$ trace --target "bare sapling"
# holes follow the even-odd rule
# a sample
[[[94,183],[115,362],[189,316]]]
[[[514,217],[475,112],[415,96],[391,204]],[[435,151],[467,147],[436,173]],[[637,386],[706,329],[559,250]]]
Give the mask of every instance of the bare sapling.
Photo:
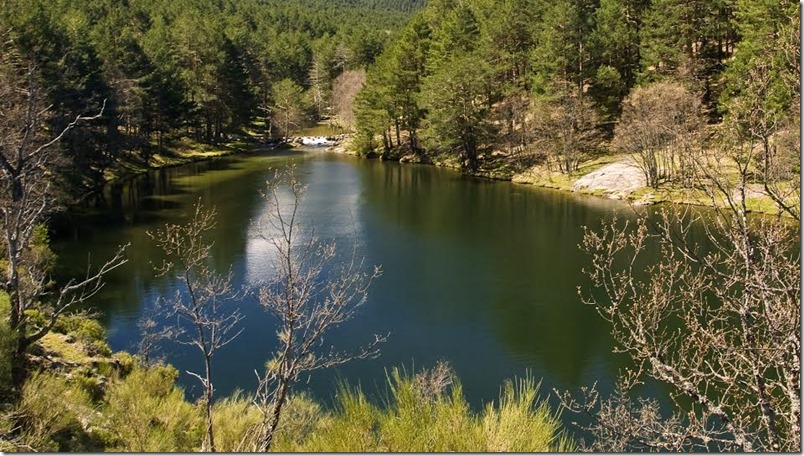
[[[727,143],[733,162],[727,173],[715,163],[697,163],[714,209],[705,212],[688,209],[663,210],[653,219],[640,214],[635,224],[615,222],[598,232],[587,230],[581,248],[591,256],[591,265],[586,271],[599,294],[583,293],[584,301],[595,308],[611,325],[617,352],[627,353],[635,362],[636,368],[621,376],[616,395],[603,399],[594,388],[585,390],[580,399],[561,393],[565,405],[572,411],[589,413],[593,423],[585,427],[595,436],[590,449],[601,451],[666,450],[671,451],[800,451],[800,305],[800,258],[797,223],[782,216],[783,206],[777,216],[749,218],[746,193],[757,148],[738,143]],[[670,386],[673,414],[665,418],[656,399],[631,399],[632,389],[649,377]],[[702,244],[695,236],[695,227],[703,227],[707,242]],[[651,247],[659,250],[648,256]],[[731,173],[737,168],[737,180]]]
[[[161,230],[148,233],[167,257],[156,269],[159,276],[173,275],[181,285],[173,297],[159,300],[158,307],[166,321],[172,321],[169,335],[180,344],[195,347],[202,356],[204,368],[202,373],[186,372],[199,381],[203,389],[203,404],[206,422],[206,432],[202,450],[216,452],[213,421],[212,404],[214,395],[213,376],[213,357],[216,352],[236,338],[242,331],[240,323],[244,316],[232,305],[237,293],[233,287],[231,270],[226,274],[220,274],[210,264],[210,255],[213,243],[206,238],[215,225],[215,210],[204,210],[200,201],[195,205],[193,218],[184,224],[168,224]]]
[[[269,207],[266,216],[256,225],[256,231],[273,249],[272,275],[259,289],[259,303],[278,322],[277,337],[278,345],[262,374],[258,374],[259,384],[255,401],[264,416],[260,424],[252,434],[252,442],[244,443],[250,450],[267,451],[279,427],[282,411],[292,387],[305,375],[317,370],[339,365],[354,360],[378,357],[378,345],[386,338],[375,334],[373,341],[353,351],[339,351],[326,343],[331,330],[352,319],[358,310],[366,301],[370,284],[382,274],[378,266],[366,272],[364,259],[357,257],[356,246],[352,249],[351,255],[342,262],[337,255],[335,243],[321,243],[312,230],[304,231],[299,215],[306,188],[297,178],[292,167],[284,172],[277,171],[273,180],[269,181],[263,196]]]

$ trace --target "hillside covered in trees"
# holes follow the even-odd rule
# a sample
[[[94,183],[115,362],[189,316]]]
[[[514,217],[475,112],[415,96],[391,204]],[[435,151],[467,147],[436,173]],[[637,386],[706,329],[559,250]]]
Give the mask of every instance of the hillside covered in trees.
[[[790,2],[727,0],[684,1],[672,0],[504,0],[435,0],[415,16],[398,38],[379,57],[367,75],[367,84],[357,100],[358,135],[356,145],[364,153],[451,159],[464,170],[508,168],[508,175],[535,163],[548,163],[566,175],[577,171],[580,163],[603,153],[643,150],[627,132],[642,128],[635,136],[654,143],[651,148],[665,150],[682,136],[701,132],[695,146],[705,146],[713,131],[708,126],[722,124],[735,133],[735,142],[758,140],[767,145],[771,137],[798,132],[800,56],[798,3]],[[796,139],[774,143],[790,172],[799,172],[791,163],[797,154]],[[666,169],[683,167],[678,157],[672,157]],[[647,176],[651,186],[668,176]]]
[[[0,16],[0,35],[4,70],[14,74],[13,81],[26,80],[29,69],[44,106],[50,105],[48,127],[58,131],[80,114],[93,115],[103,109],[103,116],[97,121],[67,134],[60,146],[71,159],[73,171],[66,177],[75,195],[96,188],[105,181],[104,171],[120,159],[147,161],[150,155],[163,149],[172,140],[183,136],[199,143],[221,143],[241,137],[248,128],[257,135],[285,134],[272,129],[272,120],[292,111],[296,122],[328,116],[333,81],[344,71],[361,69],[372,63],[413,11],[422,6],[422,0],[379,1],[375,0],[304,1],[270,0],[220,1],[48,1],[12,0],[4,3]]]
[[[727,0],[5,0],[0,15],[0,447],[4,451],[628,451],[647,450],[800,451],[800,7],[790,2]],[[648,192],[668,187],[696,193],[712,210],[703,214],[684,206],[635,213],[633,218],[584,229],[579,244],[587,262],[562,265],[583,270],[589,281],[545,285],[572,289],[607,322],[615,352],[628,356],[633,366],[619,371],[611,396],[583,386],[579,395],[555,390],[563,412],[590,419],[579,427],[590,441],[568,434],[531,377],[505,382],[496,398],[473,410],[448,362],[417,371],[387,370],[383,403],[343,382],[330,409],[298,390],[312,371],[379,356],[382,334],[351,352],[336,351],[328,332],[354,317],[381,271],[356,256],[340,265],[335,244],[320,241],[296,218],[306,190],[290,165],[285,178],[275,170],[264,190],[237,186],[262,198],[268,220],[248,220],[250,233],[273,247],[277,259],[262,271],[267,282],[234,287],[232,271],[216,271],[209,232],[220,220],[198,200],[192,219],[143,231],[165,257],[148,263],[151,273],[178,278],[174,298],[161,297],[137,327],[139,353],[112,352],[104,329],[85,307],[138,246],[118,245],[111,257],[87,266],[86,275],[53,279],[57,257],[51,249],[47,223],[65,206],[102,187],[122,162],[143,163],[182,144],[194,147],[286,139],[302,126],[328,118],[356,131],[350,145],[361,155],[447,165],[471,174],[505,178],[546,169],[550,179],[577,175],[602,158],[637,168]],[[213,354],[240,335],[243,313],[222,304],[247,294],[274,321],[275,346],[247,347],[265,357],[255,367],[257,390],[216,397],[212,374]],[[165,340],[191,347],[204,365],[189,374],[203,388],[197,400],[189,401],[177,369],[157,358]],[[491,237],[477,219],[415,219],[410,225],[472,225],[471,251]],[[390,213],[403,187],[393,177],[372,197]],[[649,380],[666,386],[667,398],[635,398]],[[437,285],[449,292],[484,274],[474,272]],[[466,190],[459,195],[466,213],[475,213],[481,196]],[[547,224],[577,228],[555,211],[538,215]],[[749,217],[760,194],[775,217]],[[533,315],[516,308],[513,318],[533,333]],[[427,181],[411,212],[440,188]],[[543,236],[532,224],[510,216],[533,236]],[[537,250],[527,261],[557,261]],[[523,249],[522,241],[505,233],[512,249]],[[396,270],[426,266],[426,257]],[[533,287],[531,273],[521,287]]]

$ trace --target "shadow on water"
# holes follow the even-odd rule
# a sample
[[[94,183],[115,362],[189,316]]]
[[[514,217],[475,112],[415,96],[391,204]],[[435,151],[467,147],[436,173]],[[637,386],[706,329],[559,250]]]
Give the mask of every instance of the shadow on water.
[[[347,349],[366,343],[374,333],[391,333],[379,359],[356,362],[316,374],[305,387],[322,400],[330,399],[337,376],[370,391],[384,388],[385,368],[397,365],[429,366],[439,359],[449,360],[461,378],[466,396],[474,406],[497,398],[502,380],[530,372],[543,380],[542,393],[600,382],[607,391],[626,360],[611,353],[612,343],[607,324],[578,298],[577,287],[589,287],[581,269],[587,260],[579,249],[584,226],[599,227],[613,216],[634,217],[626,205],[602,199],[581,197],[502,182],[475,179],[431,166],[400,165],[345,157],[310,150],[236,157],[162,170],[107,189],[103,203],[88,213],[74,215],[53,245],[59,256],[58,276],[80,273],[90,257],[94,264],[110,255],[117,245],[130,242],[129,263],[113,272],[93,305],[100,310],[113,350],[134,349],[139,338],[136,320],[150,311],[158,297],[172,294],[177,286],[172,278],[155,278],[151,266],[161,260],[146,233],[167,223],[185,221],[197,199],[216,207],[218,224],[211,234],[214,244],[212,260],[219,271],[231,268],[238,284],[254,285],[270,274],[270,250],[249,228],[267,209],[258,192],[272,176],[270,169],[297,162],[299,179],[309,186],[300,219],[301,226],[348,251],[354,238],[368,264],[381,264],[385,274],[371,288],[369,300],[354,320],[335,330],[326,343]],[[246,316],[244,334],[216,355],[218,394],[255,387],[254,370],[262,368],[274,345],[273,322],[262,312],[252,295],[236,304]],[[175,346],[166,357],[182,371],[198,367],[196,353]],[[192,397],[199,389],[186,374],[180,379]]]

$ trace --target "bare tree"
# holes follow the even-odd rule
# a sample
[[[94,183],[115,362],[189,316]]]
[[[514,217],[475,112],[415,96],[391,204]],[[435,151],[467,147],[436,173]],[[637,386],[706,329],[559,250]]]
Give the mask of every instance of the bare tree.
[[[157,312],[154,314],[144,315],[138,320],[137,325],[140,332],[140,338],[137,349],[137,356],[140,362],[145,366],[151,366],[162,363],[164,359],[160,354],[163,342],[175,338],[175,330],[171,327],[166,327],[156,320],[158,317],[163,316],[164,312]]]
[[[353,130],[355,125],[354,104],[356,96],[365,83],[366,75],[365,70],[361,69],[359,70],[347,70],[342,73],[333,81],[332,96],[332,101],[334,112],[338,119],[339,123],[348,129]]]
[[[364,261],[356,257],[356,245],[346,262],[338,262],[335,245],[320,243],[313,230],[303,234],[298,216],[306,187],[299,182],[292,168],[282,173],[277,171],[263,195],[270,208],[266,216],[256,227],[259,233],[274,249],[273,275],[259,290],[259,302],[278,322],[277,339],[279,343],[263,374],[259,375],[259,385],[255,401],[263,414],[263,419],[253,434],[254,440],[250,444],[252,450],[267,451],[279,426],[283,407],[293,386],[304,375],[316,370],[342,364],[351,360],[375,357],[379,354],[378,346],[386,337],[376,335],[370,344],[351,352],[341,352],[325,345],[329,331],[354,317],[357,310],[366,302],[369,285],[382,274],[377,266],[370,272],[364,271]],[[285,188],[289,193],[289,201],[283,201],[282,192]]]
[[[203,450],[216,451],[213,426],[212,405],[214,390],[212,379],[212,359],[216,352],[237,337],[242,331],[239,324],[243,317],[239,311],[224,305],[236,296],[232,283],[232,271],[225,275],[217,273],[210,265],[210,254],[213,244],[206,240],[206,235],[215,225],[215,210],[204,210],[199,199],[194,209],[193,218],[183,225],[169,224],[155,233],[148,233],[168,258],[156,269],[159,275],[174,274],[182,286],[170,300],[160,300],[159,304],[165,311],[167,318],[175,319],[172,335],[178,343],[194,347],[201,353],[204,365],[203,374],[187,371],[201,383],[204,392],[203,399],[207,427]]]
[[[637,366],[620,378],[617,395],[602,400],[592,388],[580,399],[564,395],[564,403],[572,410],[593,414],[593,424],[587,427],[596,438],[590,448],[600,451],[626,451],[634,449],[756,451],[800,451],[800,331],[800,259],[797,224],[780,216],[749,219],[746,203],[746,189],[755,148],[744,147],[732,155],[740,177],[736,184],[708,165],[699,164],[699,172],[705,176],[714,213],[689,210],[665,210],[654,220],[641,215],[633,227],[615,222],[600,232],[586,231],[582,247],[593,258],[588,272],[597,291],[584,299],[611,323],[617,351],[629,354]],[[662,417],[656,400],[632,400],[629,393],[648,376],[671,386],[674,411],[671,417]],[[705,228],[708,247],[694,237],[694,224]],[[652,263],[645,264],[647,252],[655,246]]]
[[[615,129],[615,135],[612,144],[614,148],[630,154],[643,172],[649,186],[656,188],[666,179],[678,179],[682,183],[691,185],[693,179],[694,161],[701,142],[704,123],[701,113],[701,101],[680,84],[668,82],[662,82],[634,89],[623,102],[623,110],[620,122]]]
[[[583,93],[579,94],[562,91],[551,101],[534,103],[534,115],[533,130],[536,146],[548,150],[548,156],[557,164],[560,171],[565,174],[571,174],[576,171],[582,160],[599,147],[602,137],[598,129],[599,117],[592,104]]]
[[[308,75],[308,79],[310,86],[310,92],[312,96],[312,103],[315,109],[316,117],[320,119],[328,109],[329,105],[328,100],[330,94],[331,72],[332,63],[327,60],[327,54],[314,51],[312,60]]]
[[[747,147],[752,151],[758,149],[756,156],[762,183],[766,194],[787,213],[797,219],[801,218],[798,200],[800,186],[800,175],[796,165],[800,168],[800,96],[793,96],[791,106],[787,107],[776,100],[799,92],[797,82],[794,87],[789,84],[779,84],[780,76],[770,63],[759,63],[745,74],[745,87],[740,96],[734,98],[729,106],[728,124],[734,128],[742,147]]]
[[[4,178],[0,181],[0,223],[5,261],[0,276],[0,290],[8,294],[11,303],[9,326],[16,334],[16,347],[12,364],[12,377],[16,388],[20,387],[25,378],[25,354],[28,348],[51,330],[60,316],[69,309],[88,300],[98,292],[103,285],[103,278],[109,271],[127,262],[122,255],[126,247],[121,247],[114,256],[93,272],[90,264],[85,277],[72,279],[55,290],[49,284],[49,265],[38,260],[34,243],[35,233],[57,206],[53,193],[54,170],[63,159],[58,152],[58,144],[69,132],[80,124],[99,118],[103,112],[103,108],[93,116],[78,115],[64,129],[54,132],[47,129],[49,107],[43,106],[37,81],[36,66],[32,63],[25,63],[7,42],[3,41],[0,50],[0,169]],[[41,309],[47,317],[47,323],[37,328],[29,328],[26,309]]]

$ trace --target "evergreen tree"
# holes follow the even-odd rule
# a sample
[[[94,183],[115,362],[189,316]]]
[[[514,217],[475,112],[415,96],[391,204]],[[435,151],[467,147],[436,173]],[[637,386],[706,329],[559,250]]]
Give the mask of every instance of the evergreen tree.
[[[462,169],[472,172],[478,169],[478,155],[487,146],[493,137],[494,127],[490,121],[490,109],[486,98],[488,82],[491,73],[486,65],[473,54],[463,54],[450,59],[437,68],[424,80],[421,98],[422,105],[428,112],[425,124],[424,138],[425,144],[430,150],[459,156]]]
[[[598,59],[596,72],[594,76],[590,94],[598,104],[607,120],[613,120],[619,115],[621,101],[635,84],[640,64],[640,30],[642,26],[642,14],[648,4],[648,0],[601,0],[599,8],[595,11],[595,29],[592,33],[591,38]]]
[[[551,3],[545,13],[542,26],[537,34],[536,45],[531,54],[531,60],[534,72],[534,90],[538,93],[550,93],[556,82],[573,84],[579,92],[584,92],[595,74],[593,48],[590,36],[594,26],[595,3],[590,0],[561,0]]]
[[[735,34],[733,19],[733,0],[654,0],[644,16],[644,25],[640,28],[641,40],[642,78],[646,81],[658,81],[669,77],[681,81],[702,94],[705,105],[713,109],[719,93],[718,79],[732,53]]]

